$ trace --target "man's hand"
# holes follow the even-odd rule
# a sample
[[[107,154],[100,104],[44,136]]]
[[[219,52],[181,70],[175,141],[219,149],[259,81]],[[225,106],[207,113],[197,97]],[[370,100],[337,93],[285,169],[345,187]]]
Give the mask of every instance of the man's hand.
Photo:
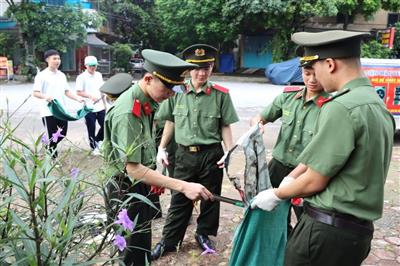
[[[257,207],[266,211],[270,211],[274,209],[282,200],[276,196],[274,189],[270,188],[272,189],[265,190],[261,192],[256,195],[251,203],[251,207],[253,210],[256,206]]]
[[[218,167],[220,168],[224,168],[225,166],[225,160],[228,154],[228,152],[225,152],[223,156],[221,158],[217,163]]]
[[[53,98],[50,96],[48,96],[45,98],[47,102],[49,102],[53,101]]]
[[[166,148],[163,148],[159,146],[158,149],[157,155],[156,158],[157,162],[163,165],[168,166],[169,164],[168,157],[168,153],[166,152]]]
[[[206,189],[203,185],[196,183],[189,182],[185,182],[183,185],[183,188],[182,193],[188,198],[192,200],[196,200],[200,199],[207,200],[212,200],[213,198],[212,193]]]
[[[284,177],[279,186],[280,187],[282,187],[288,185],[294,181],[295,179],[296,178],[289,176],[285,176],[287,177]]]

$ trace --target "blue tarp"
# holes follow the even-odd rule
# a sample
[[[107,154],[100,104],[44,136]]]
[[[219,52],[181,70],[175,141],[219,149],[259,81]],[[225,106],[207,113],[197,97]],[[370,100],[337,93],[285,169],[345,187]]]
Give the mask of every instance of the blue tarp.
[[[224,54],[221,54],[219,57],[219,71],[223,73],[230,73],[234,72],[235,68],[234,57],[232,53],[228,53]]]
[[[299,67],[300,63],[299,62],[299,57],[293,59],[279,63],[269,64],[265,71],[266,76],[273,84],[282,85],[293,83],[303,83],[301,67]]]

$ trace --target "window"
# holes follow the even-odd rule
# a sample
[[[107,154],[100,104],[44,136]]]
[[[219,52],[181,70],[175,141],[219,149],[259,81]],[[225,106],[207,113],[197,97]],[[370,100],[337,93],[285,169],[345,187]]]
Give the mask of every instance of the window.
[[[389,13],[388,16],[388,22],[387,27],[393,27],[395,24],[396,23],[400,21],[400,13]]]

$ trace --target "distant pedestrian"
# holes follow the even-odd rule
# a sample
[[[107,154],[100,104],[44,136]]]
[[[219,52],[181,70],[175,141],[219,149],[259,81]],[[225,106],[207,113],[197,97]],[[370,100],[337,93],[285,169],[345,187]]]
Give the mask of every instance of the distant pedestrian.
[[[65,74],[58,69],[61,63],[59,52],[52,49],[44,52],[44,58],[48,66],[36,75],[33,88],[33,96],[42,99],[40,106],[40,114],[43,123],[46,128],[49,141],[48,149],[52,152],[53,158],[57,158],[57,151],[56,149],[59,142],[66,136],[68,127],[68,122],[54,117],[47,104],[55,99],[63,106],[65,106],[65,96],[66,96],[78,102],[83,102],[85,100],[70,91]],[[56,133],[55,137],[52,136]]]
[[[86,56],[84,62],[86,70],[77,77],[76,82],[76,88],[77,94],[92,101],[88,103],[89,107],[93,108],[93,111],[87,114],[85,117],[86,124],[88,133],[89,143],[93,153],[93,155],[99,155],[100,153],[99,149],[104,137],[104,128],[105,108],[105,104],[102,98],[102,95],[99,89],[104,83],[102,75],[100,72],[96,71],[98,63],[97,58],[93,56]],[[96,120],[99,125],[99,129],[96,135]]]

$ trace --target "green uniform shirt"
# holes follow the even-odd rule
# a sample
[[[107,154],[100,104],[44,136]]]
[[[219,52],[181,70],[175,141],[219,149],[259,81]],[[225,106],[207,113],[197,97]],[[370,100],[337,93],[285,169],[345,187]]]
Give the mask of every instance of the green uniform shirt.
[[[375,220],[381,217],[382,213],[384,192],[384,186],[391,158],[395,126],[393,118],[371,85],[368,79],[360,78],[351,81],[330,101],[322,107],[316,126],[317,132],[310,143],[299,157],[299,161],[305,164],[314,170],[331,179],[327,187],[321,192],[305,199],[315,206],[324,209],[337,211],[341,213],[350,214],[359,218],[369,220]]]
[[[196,145],[207,145],[222,142],[221,131],[222,126],[231,124],[239,120],[229,94],[216,89],[214,85],[210,82],[206,82],[201,88],[200,92],[196,93],[194,88],[190,81],[186,81],[186,93],[177,94],[162,103],[156,117],[156,119],[173,121],[175,124],[175,139],[177,143],[185,146]]]
[[[274,122],[276,119],[281,118],[282,124],[279,135],[272,154],[273,158],[274,158],[283,164],[289,167],[294,167],[298,165],[298,162],[297,158],[311,140],[313,136],[316,122],[320,109],[317,105],[317,99],[321,96],[326,98],[330,95],[322,91],[319,95],[307,101],[305,100],[306,88],[301,91],[285,92],[275,98],[274,101],[261,112],[261,118],[267,122]]]
[[[152,128],[154,114],[154,110],[158,108],[158,104],[150,98],[146,97],[138,84],[135,84],[120,96],[108,112],[106,116],[105,123],[104,154],[107,161],[113,165],[113,174],[124,171],[125,163],[130,162],[140,163],[151,168],[155,168],[156,148]],[[133,108],[140,108],[140,118],[133,114]],[[150,106],[153,111],[147,115],[145,112],[146,105]]]

